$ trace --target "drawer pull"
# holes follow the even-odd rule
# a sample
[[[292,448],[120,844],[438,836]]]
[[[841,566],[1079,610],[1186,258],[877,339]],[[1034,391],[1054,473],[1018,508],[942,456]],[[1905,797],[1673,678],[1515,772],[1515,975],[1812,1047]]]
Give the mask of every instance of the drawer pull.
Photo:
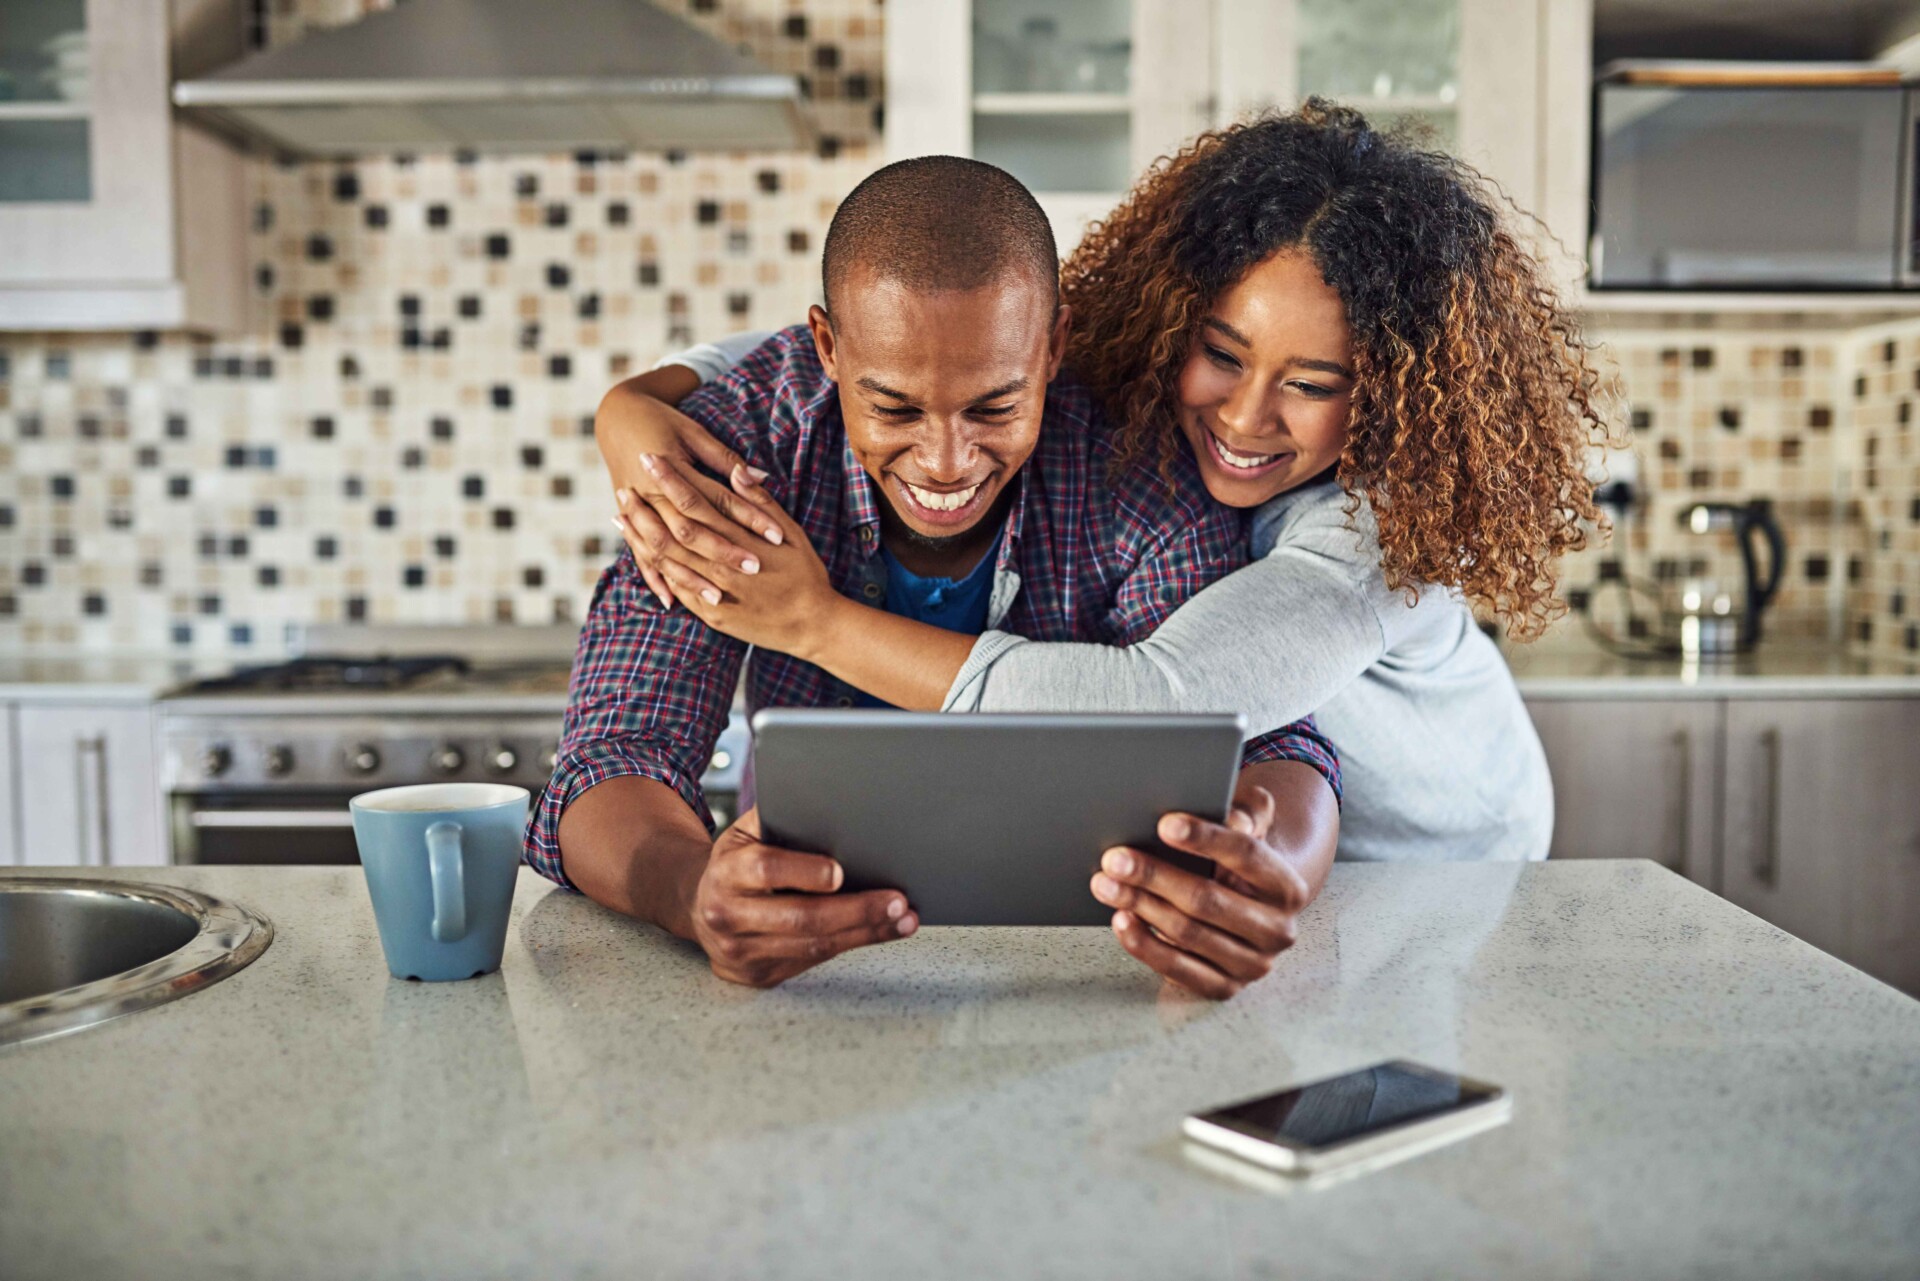
[[[1763,784],[1760,833],[1751,854],[1750,867],[1754,880],[1771,889],[1777,885],[1779,844],[1781,751],[1780,734],[1778,728],[1768,728],[1760,734],[1760,744],[1763,768]]]

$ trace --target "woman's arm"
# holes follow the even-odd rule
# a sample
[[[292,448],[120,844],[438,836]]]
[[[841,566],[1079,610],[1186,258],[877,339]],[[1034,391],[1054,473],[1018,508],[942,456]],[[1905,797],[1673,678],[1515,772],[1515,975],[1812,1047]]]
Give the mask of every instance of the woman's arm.
[[[1212,584],[1177,609],[1152,635],[1130,646],[1031,641],[999,631],[975,639],[887,614],[834,593],[811,549],[770,549],[747,574],[702,556],[667,526],[709,483],[687,476],[675,463],[659,462],[650,473],[656,497],[627,511],[636,558],[652,562],[701,620],[736,639],[793,654],[896,706],[914,710],[1243,712],[1256,734],[1302,719],[1366,670],[1387,649],[1378,607],[1406,609],[1398,598],[1377,602],[1359,582],[1378,570],[1366,554],[1372,544],[1347,527],[1338,505],[1273,553]],[[778,508],[767,509],[797,539],[798,531]]]
[[[1283,547],[1208,586],[1178,608],[1152,635],[1129,647],[1031,641],[994,631],[980,638],[941,706],[946,710],[1075,712],[1119,709],[1168,712],[1241,711],[1256,732],[1295,721],[1313,712],[1380,658],[1387,648],[1375,604],[1339,561],[1310,547]]]

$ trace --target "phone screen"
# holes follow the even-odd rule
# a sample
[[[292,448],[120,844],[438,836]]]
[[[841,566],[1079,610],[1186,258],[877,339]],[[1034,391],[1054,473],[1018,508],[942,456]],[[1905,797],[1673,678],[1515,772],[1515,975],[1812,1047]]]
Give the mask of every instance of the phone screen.
[[[1387,1063],[1247,1101],[1207,1114],[1204,1119],[1228,1124],[1263,1139],[1282,1140],[1299,1147],[1322,1148],[1341,1144],[1385,1129],[1467,1107],[1495,1097],[1496,1091],[1463,1083],[1457,1076],[1431,1069],[1415,1070],[1397,1063]]]

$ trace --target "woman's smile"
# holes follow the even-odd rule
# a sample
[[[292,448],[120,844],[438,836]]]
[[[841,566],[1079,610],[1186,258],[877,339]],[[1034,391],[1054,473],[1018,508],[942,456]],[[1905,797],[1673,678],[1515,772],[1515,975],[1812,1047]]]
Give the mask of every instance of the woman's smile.
[[[1232,448],[1211,425],[1203,425],[1210,455],[1227,473],[1241,479],[1258,478],[1284,465],[1294,456],[1290,451],[1268,452],[1246,452]]]

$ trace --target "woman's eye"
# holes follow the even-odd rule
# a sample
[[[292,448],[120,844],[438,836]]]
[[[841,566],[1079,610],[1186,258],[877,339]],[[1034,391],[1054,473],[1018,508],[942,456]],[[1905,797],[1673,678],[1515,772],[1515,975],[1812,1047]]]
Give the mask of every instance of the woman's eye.
[[[1321,385],[1302,382],[1293,382],[1292,386],[1310,399],[1326,399],[1338,394],[1335,390]]]
[[[1236,370],[1240,367],[1238,361],[1229,354],[1220,349],[1209,344],[1203,344],[1203,348],[1206,355],[1211,362],[1224,368]]]

